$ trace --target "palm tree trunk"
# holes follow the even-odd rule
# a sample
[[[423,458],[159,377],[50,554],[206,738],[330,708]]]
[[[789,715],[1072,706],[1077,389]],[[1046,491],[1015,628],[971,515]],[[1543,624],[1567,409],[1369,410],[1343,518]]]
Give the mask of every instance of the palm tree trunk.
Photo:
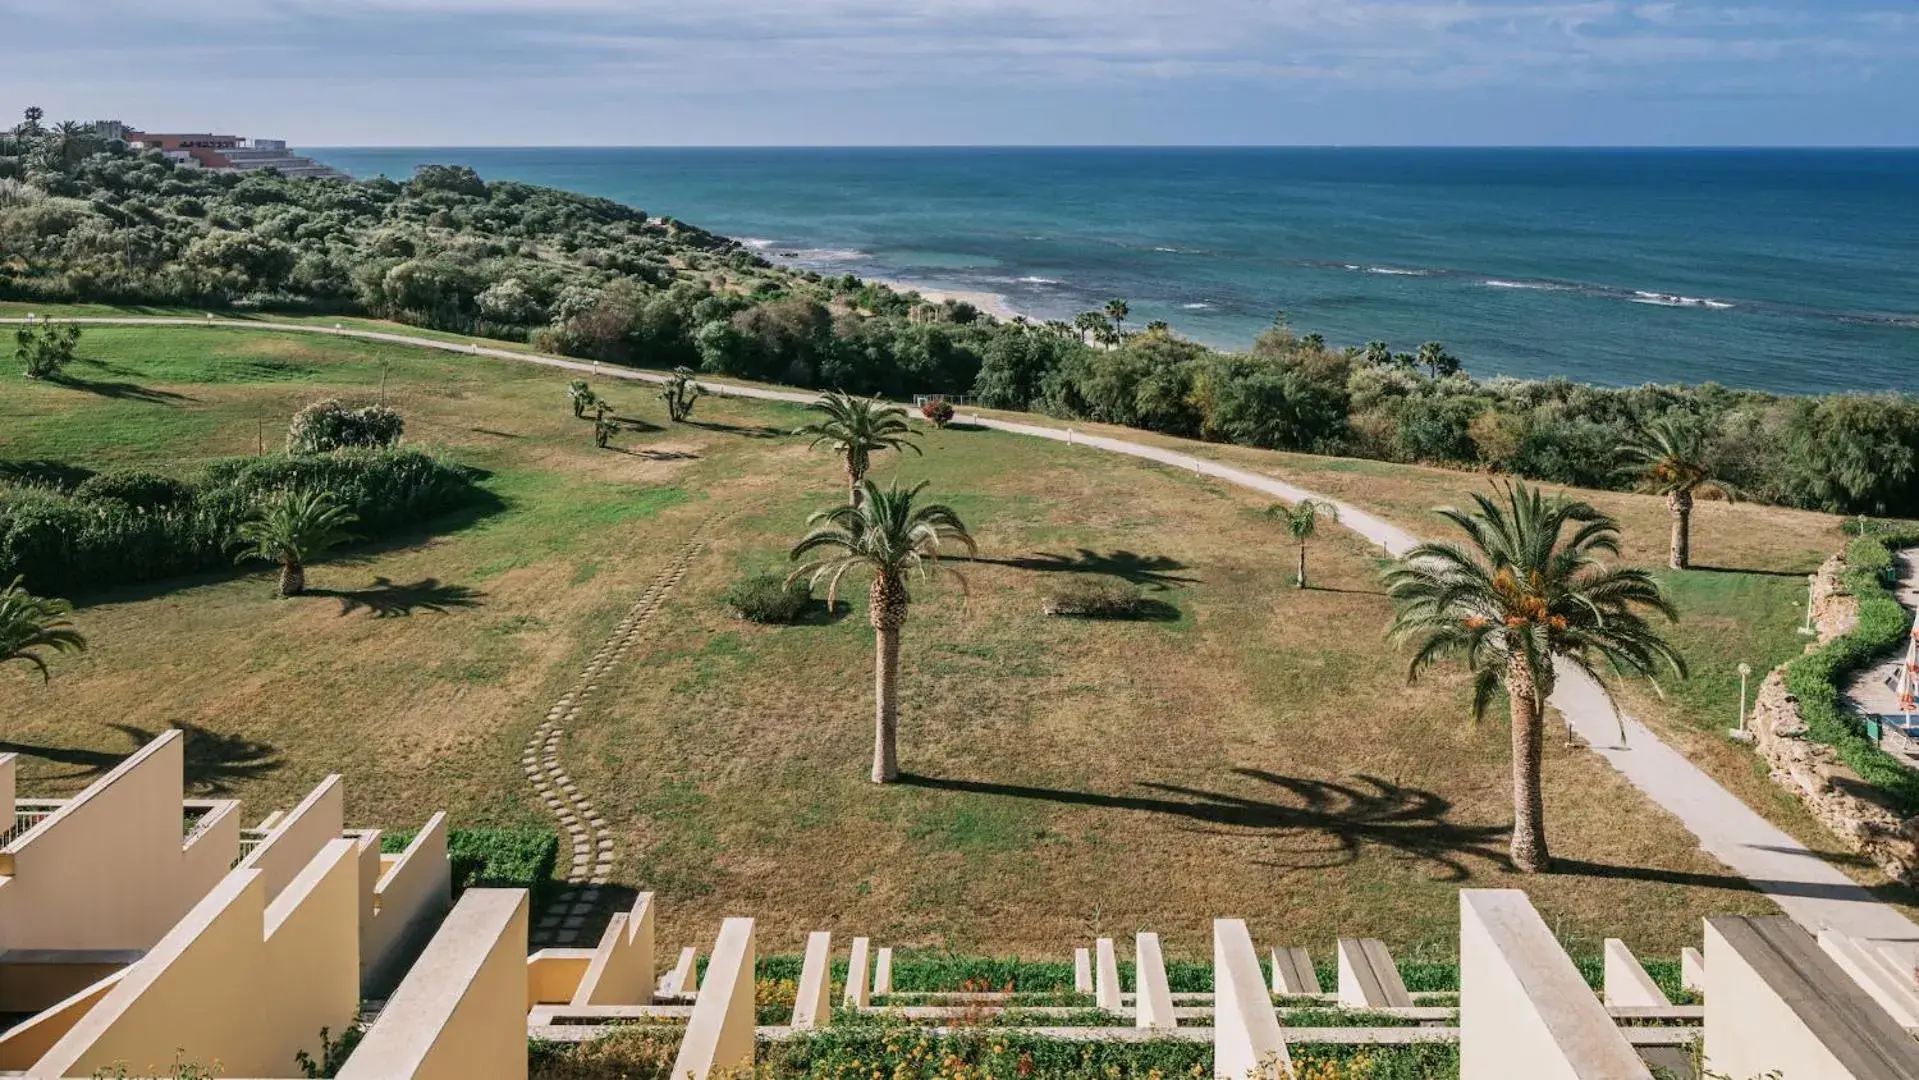
[[[1543,729],[1539,688],[1524,660],[1514,659],[1508,664],[1507,685],[1510,708],[1513,776],[1514,824],[1510,852],[1515,867],[1524,873],[1540,873],[1550,868],[1550,861],[1545,832],[1541,774],[1543,751]]]
[[[1670,566],[1674,569],[1688,569],[1690,561],[1690,517],[1693,507],[1693,498],[1691,492],[1674,492],[1668,496],[1668,506],[1673,518],[1670,551]]]
[[[305,586],[304,568],[300,562],[292,560],[283,563],[280,576],[279,589],[281,597],[289,597],[299,595],[304,592]]]
[[[863,496],[859,486],[871,464],[867,452],[850,448],[844,452],[845,469],[848,479],[850,504],[857,507],[863,502]]]
[[[888,783],[897,780],[899,774],[897,748],[898,712],[898,681],[900,646],[900,630],[898,626],[876,627],[875,708],[875,733],[874,754],[871,778],[874,783]]]
[[[1296,587],[1303,590],[1307,587],[1306,550],[1306,544],[1302,541],[1298,546]]]

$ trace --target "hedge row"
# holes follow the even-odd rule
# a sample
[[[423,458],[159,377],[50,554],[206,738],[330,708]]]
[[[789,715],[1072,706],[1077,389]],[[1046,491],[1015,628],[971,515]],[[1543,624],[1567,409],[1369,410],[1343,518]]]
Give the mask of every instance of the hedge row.
[[[448,851],[455,897],[469,888],[527,888],[533,895],[536,906],[552,887],[559,854],[559,839],[553,831],[530,828],[456,828],[448,830]],[[402,853],[413,838],[413,832],[388,832],[381,835],[383,853]]]
[[[1834,748],[1847,766],[1885,795],[1895,810],[1903,815],[1919,814],[1919,776],[1881,749],[1867,736],[1859,719],[1841,706],[1842,684],[1855,673],[1883,658],[1900,644],[1912,625],[1909,614],[1887,587],[1895,548],[1919,543],[1919,525],[1869,528],[1850,542],[1846,554],[1847,569],[1840,581],[1858,602],[1858,623],[1852,631],[1787,664],[1784,683],[1797,700],[1809,737]]]
[[[235,532],[265,494],[277,490],[320,487],[358,516],[351,530],[362,539],[383,538],[481,498],[472,472],[416,449],[355,450],[312,456],[273,455],[215,460],[187,481],[135,469],[94,475],[69,490],[32,484],[0,485],[0,583],[23,575],[28,588],[40,594],[68,596],[92,589],[158,579],[233,565]]]

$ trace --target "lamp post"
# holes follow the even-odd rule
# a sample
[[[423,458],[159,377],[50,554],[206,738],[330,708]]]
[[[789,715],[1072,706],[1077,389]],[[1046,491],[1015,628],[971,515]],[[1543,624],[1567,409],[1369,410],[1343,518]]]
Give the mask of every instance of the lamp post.
[[[1740,704],[1737,725],[1729,734],[1737,741],[1751,741],[1752,735],[1746,728],[1748,693],[1748,679],[1752,670],[1749,664],[1743,661],[1737,665],[1737,672],[1740,678]]]

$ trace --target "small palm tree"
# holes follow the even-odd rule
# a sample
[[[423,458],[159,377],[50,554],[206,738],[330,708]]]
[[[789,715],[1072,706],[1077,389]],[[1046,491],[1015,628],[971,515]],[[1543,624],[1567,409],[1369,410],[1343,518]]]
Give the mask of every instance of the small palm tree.
[[[1672,519],[1669,565],[1675,569],[1687,569],[1690,564],[1690,518],[1696,498],[1737,500],[1739,493],[1731,484],[1714,475],[1707,454],[1707,439],[1703,427],[1691,417],[1669,412],[1644,424],[1637,438],[1622,449],[1626,460],[1621,470],[1634,478],[1639,491],[1665,496]]]
[[[575,418],[583,418],[587,409],[593,407],[599,399],[586,380],[577,378],[568,384],[567,395]]]
[[[1618,553],[1618,523],[1587,503],[1555,497],[1517,483],[1497,489],[1500,501],[1477,493],[1473,512],[1448,507],[1438,512],[1467,535],[1469,544],[1429,543],[1418,545],[1386,572],[1385,581],[1397,610],[1390,634],[1417,645],[1408,673],[1413,679],[1442,657],[1461,656],[1473,677],[1473,714],[1477,720],[1502,689],[1507,696],[1511,721],[1514,815],[1511,855],[1515,867],[1529,873],[1550,869],[1541,788],[1544,705],[1555,687],[1555,662],[1562,661],[1598,679],[1598,665],[1651,678],[1661,664],[1684,676],[1684,660],[1641,614],[1650,610],[1674,621],[1677,613],[1656,582],[1643,570],[1606,564],[1598,556]]]
[[[252,517],[239,526],[235,541],[246,546],[238,559],[259,558],[280,564],[279,596],[288,597],[301,594],[305,588],[304,564],[318,554],[354,538],[343,529],[358,519],[348,508],[337,505],[327,493],[317,490],[285,491],[261,499]]]
[[[937,562],[943,544],[954,544],[975,553],[976,543],[954,511],[948,505],[915,503],[926,483],[902,491],[896,484],[882,491],[870,480],[861,480],[861,499],[810,516],[811,530],[790,552],[794,562],[811,557],[793,572],[788,581],[807,575],[814,586],[825,579],[829,607],[836,602],[839,583],[853,569],[868,569],[874,574],[869,596],[869,619],[876,636],[875,699],[875,744],[871,780],[876,783],[889,783],[899,776],[897,747],[900,635],[911,599],[906,582],[910,574],[924,579],[932,568],[952,574],[965,587],[964,577]]]
[[[606,449],[611,437],[617,429],[617,423],[609,416],[614,406],[604,399],[596,399],[593,404],[595,410],[593,436],[596,448]]]
[[[41,650],[78,653],[86,648],[85,638],[64,618],[73,610],[66,600],[36,597],[25,590],[17,576],[10,586],[0,592],[0,663],[17,660],[26,662],[39,670],[45,680],[51,676]]]
[[[1124,337],[1123,323],[1130,313],[1130,308],[1126,301],[1117,297],[1108,301],[1104,309],[1105,314],[1113,323],[1116,337]]]
[[[1307,586],[1306,544],[1316,533],[1318,521],[1322,517],[1337,521],[1339,516],[1337,506],[1331,502],[1303,499],[1291,507],[1281,504],[1271,505],[1266,512],[1268,517],[1281,523],[1292,541],[1297,544],[1297,570],[1295,582],[1297,588],[1304,590]]]
[[[695,373],[689,368],[682,366],[674,369],[671,377],[665,384],[659,395],[668,406],[669,418],[672,422],[683,422],[689,416],[698,397],[702,396],[704,389],[695,380]]]
[[[888,449],[922,451],[913,441],[905,407],[876,399],[856,398],[840,391],[821,395],[807,408],[822,415],[821,419],[796,429],[794,435],[813,436],[813,447],[827,442],[842,456],[848,481],[850,502],[856,506],[862,497],[862,482],[869,468],[872,454]]]

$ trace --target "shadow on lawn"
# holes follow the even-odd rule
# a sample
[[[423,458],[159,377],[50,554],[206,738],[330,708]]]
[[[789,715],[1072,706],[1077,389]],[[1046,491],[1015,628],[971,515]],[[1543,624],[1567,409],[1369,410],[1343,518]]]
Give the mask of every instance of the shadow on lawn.
[[[225,795],[235,782],[265,775],[284,765],[277,747],[238,734],[212,731],[189,723],[171,725],[184,732],[184,782],[189,795]],[[109,724],[112,729],[127,737],[131,745],[123,752],[43,746],[0,741],[0,753],[15,753],[70,768],[43,778],[51,780],[90,781],[110,771],[133,752],[159,736],[165,729],[150,730],[127,724]]]
[[[412,583],[396,583],[383,576],[375,576],[372,586],[355,590],[309,589],[307,595],[336,598],[340,604],[339,616],[344,616],[359,610],[368,611],[375,618],[409,617],[421,610],[444,613],[453,608],[470,608],[479,606],[481,593],[462,585],[441,583],[437,578],[428,577]]]
[[[761,425],[757,426],[741,425],[717,421],[696,421],[690,419],[682,421],[684,425],[713,431],[730,433],[749,438],[762,439],[776,438],[790,434],[788,430]]]
[[[1814,571],[1800,571],[1696,565],[1689,566],[1690,571],[1703,573],[1763,576],[1804,579]]]
[[[68,492],[95,474],[94,470],[66,462],[44,459],[24,459],[0,462],[0,480],[35,486],[49,487]]]
[[[85,379],[67,372],[47,380],[50,384],[81,391],[109,399],[137,401],[162,405],[173,405],[179,402],[191,400],[187,395],[143,386],[133,382],[118,380],[112,381]],[[100,365],[111,372],[112,368]]]
[[[1042,573],[1079,573],[1117,577],[1136,585],[1147,586],[1159,591],[1199,583],[1199,579],[1173,573],[1187,568],[1186,564],[1165,555],[1151,556],[1138,554],[1122,549],[1103,554],[1083,547],[1071,555],[1044,552],[1009,558],[998,558],[955,556],[952,560],[1004,566]]]

